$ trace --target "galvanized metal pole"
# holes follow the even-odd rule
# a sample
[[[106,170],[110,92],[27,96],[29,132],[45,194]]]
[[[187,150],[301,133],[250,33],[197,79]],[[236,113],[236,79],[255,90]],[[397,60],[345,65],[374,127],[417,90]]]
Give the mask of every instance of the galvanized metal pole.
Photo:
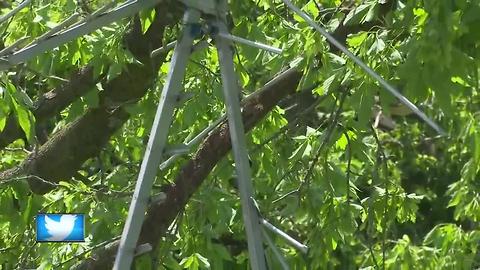
[[[302,252],[303,254],[307,254],[308,252],[308,247],[301,243],[296,240],[286,233],[274,226],[266,220],[262,218],[261,217],[260,221],[267,229],[282,237],[285,240],[291,245]]]
[[[21,9],[25,8],[33,0],[28,0],[24,1],[19,5],[5,15],[1,17],[0,18],[0,24],[4,22],[10,18],[11,17],[18,13]]]
[[[195,36],[195,32],[199,29],[197,24],[200,18],[200,12],[193,9],[187,9],[184,18],[184,22],[186,26],[180,39],[175,48],[165,85],[161,95],[160,102],[156,114],[136,185],[125,226],[122,235],[114,266],[114,270],[126,270],[130,269],[141,228],[142,226],[150,192],[158,170],[167,141],[168,131],[172,121],[177,98],[180,91],[185,73],[187,63],[191,50]]]

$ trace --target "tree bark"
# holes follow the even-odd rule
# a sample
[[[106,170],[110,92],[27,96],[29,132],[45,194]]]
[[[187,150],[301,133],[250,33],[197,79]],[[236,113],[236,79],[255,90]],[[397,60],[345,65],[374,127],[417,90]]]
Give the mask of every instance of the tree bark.
[[[96,83],[93,76],[93,67],[84,67],[74,72],[69,81],[42,95],[36,103],[32,112],[35,117],[37,125],[46,120],[54,116],[68,106],[74,101],[89,91]],[[0,134],[0,150],[14,141],[25,136],[15,117],[10,116],[7,121],[5,128]]]
[[[38,194],[43,194],[55,188],[55,184],[62,180],[67,181],[75,174],[80,166],[87,160],[97,155],[115,132],[124,124],[129,117],[128,113],[124,111],[123,106],[128,103],[139,100],[151,86],[156,78],[158,69],[165,58],[164,54],[152,59],[149,54],[153,49],[161,47],[165,28],[178,22],[180,13],[178,8],[172,7],[165,4],[169,11],[163,11],[159,6],[156,10],[157,14],[148,31],[142,35],[140,20],[136,17],[133,22],[131,30],[124,38],[125,45],[142,64],[128,64],[124,72],[104,85],[104,90],[99,96],[99,106],[95,108],[90,108],[83,116],[68,124],[56,133],[44,144],[37,149],[24,160],[20,166],[0,173],[0,182],[19,176],[28,176],[28,182],[32,191]],[[68,100],[72,101],[72,97],[84,92],[74,88],[65,98],[62,91],[58,91],[54,102],[48,99],[41,102],[47,106],[40,106],[39,115],[43,117],[51,116],[58,109],[68,105]],[[91,71],[86,73],[84,80],[89,81],[93,76],[87,77]],[[17,127],[16,135],[18,139],[19,131]],[[82,82],[85,86],[90,84]]]
[[[170,186],[166,189],[166,199],[160,203],[152,204],[149,207],[146,218],[143,224],[138,244],[143,244],[148,243],[155,248],[171,223],[178,214],[183,210],[192,194],[197,190],[217,163],[228,153],[231,148],[231,143],[228,125],[225,122],[218,127],[202,142],[194,156],[183,166],[175,180],[174,184]],[[246,132],[250,130],[270,111],[276,106],[281,99],[295,92],[301,77],[303,74],[294,68],[291,68],[283,73],[247,99],[242,102],[242,113],[244,126]],[[111,269],[118,246],[118,242],[116,242],[99,251],[84,261],[75,268],[79,270]]]
[[[105,144],[110,136],[120,128],[129,116],[122,108],[122,104],[142,97],[146,92],[156,76],[158,67],[163,60],[162,56],[152,60],[149,56],[150,51],[161,46],[164,28],[178,21],[178,12],[172,13],[176,16],[163,16],[161,9],[157,7],[157,15],[149,30],[142,36],[138,20],[135,20],[132,30],[125,38],[125,45],[144,65],[129,65],[126,71],[104,86],[105,91],[100,98],[100,106],[89,110],[86,114],[62,129],[23,162],[19,167],[0,174],[0,180],[20,174],[37,176],[53,183],[70,178],[87,159],[96,155]],[[166,200],[158,204],[150,205],[138,243],[149,243],[155,247],[177,214],[183,210],[188,200],[206,178],[217,162],[227,154],[231,147],[227,124],[225,122],[205,139],[192,159],[183,166],[173,185],[166,189]],[[247,132],[255,125],[283,98],[294,92],[302,75],[297,69],[290,69],[280,78],[269,84],[242,104],[244,124]],[[118,246],[113,244],[79,264],[78,269],[110,269]],[[28,180],[33,192],[44,193],[55,187],[33,177]],[[172,0],[172,4],[163,3],[161,7],[166,7],[171,11],[177,2]],[[348,35],[342,30],[341,36],[343,40]],[[61,108],[63,105],[52,108]]]

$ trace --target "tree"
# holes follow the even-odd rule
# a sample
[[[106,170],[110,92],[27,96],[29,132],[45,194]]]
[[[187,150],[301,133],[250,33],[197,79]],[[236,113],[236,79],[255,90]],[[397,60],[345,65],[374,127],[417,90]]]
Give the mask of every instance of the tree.
[[[387,0],[383,1],[295,1],[299,6],[327,28],[331,33],[443,127],[450,136],[442,138],[403,107],[357,66],[278,1],[232,1],[230,5],[231,31],[235,35],[282,47],[285,51],[279,56],[237,44],[234,59],[242,90],[249,96],[242,101],[244,123],[248,131],[249,152],[253,163],[255,194],[263,215],[274,224],[309,246],[309,253],[305,256],[278,238],[274,238],[291,268],[306,269],[406,268],[450,269],[479,267],[480,260],[478,253],[480,200],[477,174],[480,168],[480,134],[478,130],[479,52],[480,2],[470,0],[446,1]],[[0,269],[26,268],[59,269],[108,269],[112,265],[118,238],[122,231],[139,167],[171,56],[170,50],[150,58],[150,52],[176,39],[181,31],[180,19],[184,9],[176,0],[165,0],[155,8],[96,31],[22,64],[11,67],[0,79],[0,229]],[[154,250],[135,258],[137,269],[245,269],[249,265],[237,191],[232,183],[233,167],[227,126],[224,122],[202,141],[194,153],[183,157],[164,170],[159,170],[152,195],[163,193],[164,200],[150,204],[139,242],[152,244]],[[170,135],[170,143],[179,143],[199,132],[224,112],[216,51],[210,48],[193,53],[184,83],[185,89],[195,96],[176,112]],[[1,26],[3,48],[25,37],[25,45],[77,12],[85,16],[100,8],[104,1],[35,1]],[[77,212],[87,214],[87,240],[84,244],[58,245],[35,243],[34,216],[40,212]],[[267,260],[273,270],[280,267],[271,250],[267,248]],[[4,15],[16,4],[2,6]]]

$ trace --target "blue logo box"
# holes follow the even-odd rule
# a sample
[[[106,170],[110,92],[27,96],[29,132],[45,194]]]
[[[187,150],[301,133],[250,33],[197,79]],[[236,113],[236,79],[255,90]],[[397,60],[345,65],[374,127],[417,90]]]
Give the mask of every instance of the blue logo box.
[[[85,242],[85,219],[84,214],[66,214],[56,213],[54,214],[37,214],[36,219],[36,238],[37,242]]]

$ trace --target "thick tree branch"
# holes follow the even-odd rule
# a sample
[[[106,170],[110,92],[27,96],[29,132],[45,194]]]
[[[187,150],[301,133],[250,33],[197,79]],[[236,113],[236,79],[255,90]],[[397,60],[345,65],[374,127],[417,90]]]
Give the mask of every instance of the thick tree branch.
[[[179,19],[179,10],[164,3],[163,8],[168,7],[168,12],[164,11],[159,7],[155,19],[146,33],[142,35],[140,19],[136,18],[133,23],[131,31],[125,37],[125,45],[142,64],[129,64],[124,72],[114,79],[104,85],[104,90],[100,97],[100,104],[98,108],[91,108],[80,118],[67,125],[56,133],[42,146],[26,158],[24,162],[17,168],[0,173],[0,182],[23,175],[33,175],[27,180],[33,192],[43,194],[55,188],[44,181],[56,183],[62,180],[69,180],[86,160],[98,154],[111,136],[125,123],[129,116],[122,108],[122,104],[140,99],[150,87],[157,76],[157,71],[166,56],[162,55],[154,59],[150,58],[150,52],[154,49],[162,46],[162,40],[164,31],[167,26],[175,24]],[[39,178],[45,180],[39,182]]]
[[[231,148],[228,126],[224,123],[212,132],[202,143],[193,158],[188,161],[182,168],[175,180],[174,184],[168,187],[166,191],[166,199],[159,203],[150,205],[146,218],[144,222],[138,244],[148,243],[154,247],[158,246],[161,238],[167,230],[168,226],[172,223],[174,219],[185,207],[188,201],[192,195],[200,186],[214,167],[228,152]],[[293,93],[297,87],[302,75],[301,72],[295,69],[289,69],[280,80],[277,80],[266,86],[250,99],[242,104],[243,112],[243,120],[247,132],[254,126],[277,104],[285,97]],[[80,264],[75,269],[83,270],[104,269],[111,269],[118,246],[118,241],[94,254]],[[340,38],[344,41],[348,33],[342,27],[337,33]]]
[[[75,71],[70,77],[69,81],[44,94],[38,99],[32,112],[36,118],[37,125],[54,116],[80,97],[84,95],[93,88],[100,78],[95,79],[93,76],[93,67],[87,66]],[[158,48],[163,37],[164,27],[172,24],[178,21],[180,8],[180,5],[168,5],[172,0],[166,0],[163,4],[156,9],[158,15],[145,35],[141,35],[141,30],[140,23],[137,19],[133,25],[132,30],[125,38],[125,45],[135,56],[141,63],[148,64],[150,61],[149,53],[154,49]],[[25,136],[23,131],[19,125],[17,119],[13,115],[8,118],[5,128],[0,134],[0,150],[14,141]],[[129,91],[123,92],[116,91],[115,93],[108,93],[114,98],[120,93],[125,93],[128,95]],[[138,94],[133,94],[134,98],[138,98],[142,96]],[[123,80],[116,80],[120,84]],[[155,60],[160,61],[162,56]],[[152,65],[149,67],[154,68]],[[114,88],[113,85],[110,89]]]
[[[160,47],[164,29],[178,20],[178,16],[162,16],[161,8],[157,8],[157,16],[149,31],[143,36],[139,30],[139,21],[135,21],[133,29],[126,39],[126,45],[144,65],[129,65],[126,71],[104,86],[105,91],[100,98],[100,107],[90,109],[85,115],[68,125],[56,134],[44,145],[27,158],[21,166],[2,175],[34,175],[55,183],[61,180],[68,180],[78,169],[83,162],[98,153],[111,135],[122,126],[129,116],[119,104],[142,97],[150,86],[156,76],[158,67],[163,58],[151,60],[148,55],[152,49]],[[193,158],[183,166],[173,185],[166,190],[166,200],[159,204],[151,205],[143,225],[139,243],[149,243],[155,247],[177,214],[183,210],[189,199],[198,188],[221,158],[227,154],[231,147],[228,127],[225,122],[206,138]],[[297,69],[290,69],[279,79],[266,86],[256,94],[252,96],[242,104],[244,123],[247,131],[257,124],[281,99],[295,91],[302,74]],[[77,269],[110,269],[116,249],[116,244],[110,246],[83,262]],[[33,191],[40,193],[48,192],[52,187],[31,177],[29,182]],[[53,106],[51,112],[69,104],[60,102],[58,106]],[[162,7],[172,10],[171,6],[163,2]]]
[[[35,117],[37,124],[42,122],[58,113],[64,109],[74,101],[89,91],[96,83],[93,76],[93,68],[89,67],[85,67],[73,72],[69,81],[42,95],[36,103],[35,107],[32,111]],[[15,117],[10,115],[6,124],[5,128],[0,134],[0,150],[17,139],[22,138],[25,136]]]
[[[42,194],[52,189],[53,185],[46,185],[44,181],[39,181],[38,178],[55,183],[61,180],[67,180],[73,176],[81,164],[98,153],[108,140],[109,136],[119,129],[129,117],[121,108],[121,104],[141,98],[146,92],[156,76],[156,71],[164,56],[152,60],[149,55],[154,48],[160,47],[165,27],[178,21],[181,8],[175,8],[166,4],[161,7],[169,6],[167,11],[157,8],[157,16],[148,31],[142,36],[140,22],[136,17],[131,32],[125,36],[125,45],[144,65],[128,65],[127,70],[104,86],[105,90],[100,97],[100,107],[89,110],[84,116],[70,124],[53,136],[51,140],[26,159],[19,168],[0,173],[0,182],[12,177],[23,175],[31,175],[36,176],[29,179],[30,186],[34,192]],[[60,156],[69,158],[63,158],[59,161],[54,161]],[[50,164],[55,164],[58,168],[52,168]],[[350,27],[352,32],[357,27]],[[42,115],[49,115],[45,111]],[[49,112],[56,111],[52,108]],[[336,30],[343,33],[343,30]]]
[[[154,247],[158,245],[161,238],[165,233],[168,227],[173,221],[176,216],[183,210],[192,194],[197,190],[217,163],[228,153],[231,148],[231,142],[227,123],[224,123],[215,129],[201,144],[195,155],[182,168],[175,180],[174,184],[168,187],[166,191],[166,199],[160,203],[150,205],[147,215],[143,225],[138,244],[148,243]],[[250,130],[270,111],[276,106],[281,99],[295,92],[302,75],[297,69],[291,68],[249,98],[242,102],[243,120],[246,131]],[[105,269],[111,269],[117,248],[117,242],[93,255],[88,259],[81,263],[77,268],[82,270]]]

